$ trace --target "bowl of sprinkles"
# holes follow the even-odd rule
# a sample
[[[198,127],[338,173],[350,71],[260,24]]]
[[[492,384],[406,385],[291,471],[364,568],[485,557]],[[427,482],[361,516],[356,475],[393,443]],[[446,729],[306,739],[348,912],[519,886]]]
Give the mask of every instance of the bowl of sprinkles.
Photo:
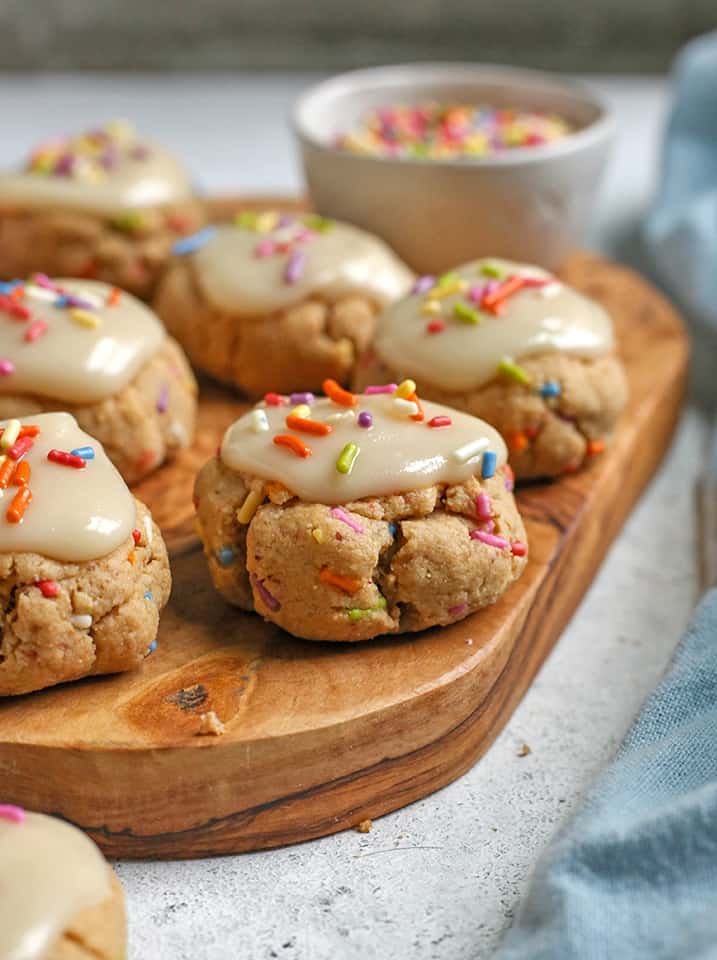
[[[319,214],[350,222],[381,236],[417,272],[442,272],[453,264],[488,255],[531,261],[552,269],[580,243],[606,158],[614,123],[608,109],[587,90],[560,76],[542,72],[471,64],[412,64],[365,69],[335,76],[310,88],[295,104],[294,123],[311,200]]]

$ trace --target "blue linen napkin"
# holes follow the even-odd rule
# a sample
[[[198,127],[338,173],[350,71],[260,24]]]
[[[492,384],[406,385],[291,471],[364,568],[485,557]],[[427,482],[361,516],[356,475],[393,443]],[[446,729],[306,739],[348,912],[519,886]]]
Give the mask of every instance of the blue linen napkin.
[[[538,865],[517,921],[495,954],[501,960],[717,960],[717,588],[707,592],[665,676],[645,705],[614,759],[588,793],[577,815],[552,843]],[[688,315],[697,346],[693,385],[713,410],[717,404],[717,32],[688,43],[677,59],[674,72],[674,105],[665,141],[662,183],[644,227],[644,242],[658,279]]]
[[[499,960],[691,960],[717,959],[717,590],[711,590],[703,599],[665,677],[647,701],[614,760],[589,792],[577,816],[553,843],[540,862],[518,919],[496,954]]]

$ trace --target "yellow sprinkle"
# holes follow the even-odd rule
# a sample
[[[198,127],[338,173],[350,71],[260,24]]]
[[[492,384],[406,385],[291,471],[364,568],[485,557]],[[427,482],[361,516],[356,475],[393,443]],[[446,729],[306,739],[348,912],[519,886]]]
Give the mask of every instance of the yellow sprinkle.
[[[312,529],[312,537],[317,543],[322,544],[326,541],[323,533],[321,529],[317,527]]]
[[[266,234],[272,232],[278,225],[280,218],[278,211],[267,211],[267,212],[257,215],[255,222],[255,230],[262,234]]]
[[[406,399],[416,392],[416,385],[414,381],[410,379],[406,379],[399,385],[394,393],[395,397]]]
[[[20,421],[16,419],[12,419],[7,422],[0,440],[0,449],[7,450],[12,446],[18,438],[21,427]]]
[[[431,299],[440,300],[453,294],[465,292],[468,288],[467,282],[463,280],[457,280],[438,287],[431,290]]]
[[[441,314],[442,309],[440,302],[435,299],[428,299],[424,301],[421,310],[422,314],[434,316]]]
[[[248,524],[251,520],[264,499],[264,490],[263,487],[258,490],[253,490],[248,493],[242,505],[239,509],[236,514],[238,522],[242,524]]]
[[[72,308],[69,312],[72,319],[78,325],[93,329],[99,327],[101,321],[98,315],[82,308]]]
[[[133,566],[135,562],[135,551],[131,551],[128,555],[128,560]]]
[[[302,419],[306,419],[310,418],[311,414],[311,410],[308,404],[300,404],[295,407],[291,410],[291,415],[298,417]]]

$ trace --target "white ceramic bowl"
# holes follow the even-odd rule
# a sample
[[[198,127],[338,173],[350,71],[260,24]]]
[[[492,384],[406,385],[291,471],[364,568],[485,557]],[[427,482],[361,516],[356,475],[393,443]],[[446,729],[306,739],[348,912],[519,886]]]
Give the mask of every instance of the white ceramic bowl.
[[[365,69],[338,75],[310,88],[296,103],[292,120],[300,145],[308,188],[315,209],[322,215],[351,222],[381,236],[418,272],[436,272],[483,255],[503,256],[554,268],[569,251],[580,244],[610,143],[614,121],[605,106],[579,85],[549,73],[483,65],[426,63]],[[466,159],[439,159],[395,158],[351,153],[335,147],[336,137],[359,126],[363,117],[375,108],[395,104],[414,105],[430,101],[526,108],[560,114],[576,128],[574,133],[544,146],[515,148],[498,155]]]

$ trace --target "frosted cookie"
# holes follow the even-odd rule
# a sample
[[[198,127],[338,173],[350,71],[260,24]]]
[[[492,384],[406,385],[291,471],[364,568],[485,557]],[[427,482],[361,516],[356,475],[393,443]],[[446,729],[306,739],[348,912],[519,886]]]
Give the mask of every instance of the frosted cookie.
[[[603,451],[626,401],[626,378],[616,354],[611,317],[599,305],[537,267],[486,258],[460,267],[438,278],[422,277],[417,281],[412,294],[390,307],[381,319],[372,347],[359,365],[354,385],[359,389],[370,383],[412,376],[423,395],[486,419],[497,428],[507,441],[512,464],[518,478],[551,477],[578,469],[587,459]]]
[[[155,641],[160,611],[167,601],[171,583],[166,551],[160,532],[146,507],[134,498],[97,441],[82,431],[68,413],[51,413],[0,423],[0,696],[24,693],[86,676],[127,670],[139,666]]]
[[[120,883],[94,843],[76,827],[56,818],[28,812],[15,805],[0,804],[0,960],[123,960],[126,955],[127,931],[124,897]]]
[[[369,345],[380,309],[412,288],[413,274],[380,239],[351,226],[310,215],[270,213],[241,213],[235,223],[207,229],[175,246],[177,254],[163,279],[154,305],[159,315],[196,367],[256,398],[269,390],[318,389],[327,376],[345,384],[352,374],[356,356]]]
[[[357,397],[330,381],[324,385],[328,397],[271,395],[227,429],[217,458],[204,465],[194,486],[198,525],[213,582],[227,600],[247,610],[254,610],[298,637],[326,641],[358,641],[381,635],[452,623],[497,600],[523,570],[527,551],[525,533],[512,493],[512,473],[506,462],[506,446],[495,429],[474,417],[431,403],[417,401],[414,383],[376,387]]]
[[[51,410],[70,411],[84,430],[96,437],[127,481],[133,483],[155,469],[193,440],[196,415],[196,383],[182,350],[168,335],[152,311],[132,295],[96,281],[54,280],[37,274],[32,281],[0,283],[0,418],[25,415]]]
[[[127,123],[117,122],[77,135],[61,137],[40,144],[31,154],[23,170],[0,175],[0,278],[29,275],[34,272],[101,279],[149,300],[174,242],[182,235],[196,231],[204,221],[204,207],[194,198],[188,175],[176,159],[163,148],[143,138]]]

